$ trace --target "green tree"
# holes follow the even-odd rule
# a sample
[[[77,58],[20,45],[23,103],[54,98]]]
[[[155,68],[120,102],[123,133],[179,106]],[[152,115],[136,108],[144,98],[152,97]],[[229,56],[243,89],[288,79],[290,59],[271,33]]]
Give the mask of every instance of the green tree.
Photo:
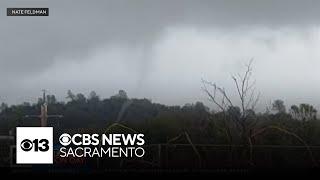
[[[315,120],[317,115],[317,110],[311,105],[309,104],[303,103],[298,106],[296,105],[292,105],[290,111],[291,114],[294,119],[296,119],[304,121]]]
[[[86,103],[87,99],[86,98],[82,93],[78,93],[76,96],[76,101],[79,103]]]
[[[53,95],[47,95],[47,103],[50,104],[56,104],[57,102],[56,97]]]
[[[275,111],[276,111],[276,113],[282,114],[286,113],[286,108],[284,104],[284,101],[277,99],[279,100],[275,100],[272,105],[272,110]]]
[[[91,102],[96,102],[100,101],[100,99],[98,95],[97,95],[95,91],[91,91],[89,95],[88,100]]]
[[[117,94],[113,96],[111,96],[111,99],[128,99],[127,93],[123,90],[119,90],[118,94]]]
[[[67,97],[65,97],[71,101],[75,101],[76,99],[76,97],[74,93],[73,94],[71,90],[68,90],[67,95]]]

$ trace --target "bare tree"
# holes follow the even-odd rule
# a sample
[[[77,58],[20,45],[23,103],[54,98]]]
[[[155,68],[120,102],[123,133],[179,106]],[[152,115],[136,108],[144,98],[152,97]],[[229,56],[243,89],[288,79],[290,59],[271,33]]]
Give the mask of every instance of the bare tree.
[[[202,80],[203,85],[202,89],[208,96],[210,101],[214,103],[220,110],[220,113],[223,113],[226,124],[225,128],[227,129],[228,135],[231,138],[231,132],[230,128],[232,125],[228,122],[233,122],[241,138],[241,144],[245,146],[243,153],[249,153],[250,160],[249,161],[252,165],[253,151],[253,140],[257,138],[260,135],[271,129],[290,135],[295,138],[302,142],[307,149],[313,162],[317,168],[318,164],[315,160],[313,154],[308,145],[303,139],[294,133],[282,127],[275,125],[269,125],[262,127],[257,127],[257,119],[254,113],[255,109],[260,97],[260,93],[256,93],[255,86],[255,82],[252,78],[252,64],[253,60],[250,60],[248,64],[245,65],[246,69],[243,75],[239,74],[231,76],[236,87],[236,91],[239,99],[240,99],[240,107],[234,106],[234,104],[224,88],[219,86],[214,83],[208,81]],[[313,107],[304,104],[299,106],[291,106],[291,113],[295,115],[297,118],[304,119],[311,119],[315,117],[317,112]]]
[[[244,74],[239,74],[231,76],[236,88],[236,92],[240,101],[240,108],[236,108],[230,97],[224,88],[219,86],[214,83],[208,81],[202,80],[203,85],[202,89],[208,96],[210,101],[214,103],[227,118],[227,115],[232,115],[231,122],[234,123],[240,136],[245,144],[251,143],[249,138],[253,128],[257,122],[254,115],[254,111],[256,107],[258,100],[259,102],[260,93],[256,93],[255,82],[252,78],[252,64],[253,60],[251,60],[245,65],[246,69]],[[229,126],[225,128],[228,128],[230,132]]]
[[[243,116],[247,116],[246,115],[248,109],[254,110],[259,99],[260,93],[256,94],[255,85],[255,81],[253,81],[251,80],[252,74],[252,63],[253,61],[252,58],[248,64],[246,64],[246,70],[243,76],[241,74],[237,74],[237,76],[232,76],[233,81],[234,80],[237,90],[241,103],[242,110]]]

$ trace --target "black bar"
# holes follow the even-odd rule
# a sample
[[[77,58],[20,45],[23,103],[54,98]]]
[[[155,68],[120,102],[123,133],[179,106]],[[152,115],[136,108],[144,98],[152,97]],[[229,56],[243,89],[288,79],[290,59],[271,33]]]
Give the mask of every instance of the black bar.
[[[49,8],[7,8],[7,16],[49,16]]]

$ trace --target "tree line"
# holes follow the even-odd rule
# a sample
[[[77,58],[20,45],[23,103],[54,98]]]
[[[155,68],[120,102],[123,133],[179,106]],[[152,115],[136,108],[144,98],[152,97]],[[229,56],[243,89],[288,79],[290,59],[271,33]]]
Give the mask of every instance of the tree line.
[[[301,145],[302,141],[311,145],[320,145],[320,123],[317,117],[317,110],[311,105],[303,103],[299,105],[292,105],[287,112],[283,100],[274,100],[272,107],[264,112],[256,112],[250,108],[246,109],[238,106],[228,106],[221,103],[221,110],[212,111],[202,103],[198,102],[181,106],[168,106],[153,102],[148,99],[143,99],[129,98],[124,90],[120,90],[117,94],[108,98],[101,99],[93,90],[87,97],[80,93],[76,94],[69,90],[67,93],[68,102],[61,102],[57,101],[54,95],[47,95],[46,100],[48,104],[49,114],[63,114],[63,119],[49,119],[49,124],[54,125],[59,120],[59,129],[90,128],[99,129],[102,131],[114,123],[122,124],[135,130],[146,134],[149,143],[165,143],[182,133],[187,132],[194,143],[219,144],[267,144],[290,145]],[[2,102],[0,116],[1,130],[1,134],[7,134],[10,129],[14,129],[17,126],[39,126],[39,120],[34,118],[26,118],[25,115],[35,114],[39,114],[41,104],[44,102],[40,97],[37,103],[24,103],[17,105],[8,106]],[[186,139],[182,138],[176,142],[185,143]],[[217,91],[214,98],[217,103]]]

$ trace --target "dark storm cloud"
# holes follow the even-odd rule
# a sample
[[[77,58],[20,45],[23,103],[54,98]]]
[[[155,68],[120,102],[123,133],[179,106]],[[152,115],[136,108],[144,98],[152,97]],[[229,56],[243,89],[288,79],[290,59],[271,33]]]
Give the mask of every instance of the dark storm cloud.
[[[50,17],[6,17],[3,12],[0,18],[1,24],[0,37],[1,41],[0,45],[1,73],[5,72],[11,75],[22,75],[43,69],[42,68],[51,64],[55,56],[64,53],[75,56],[88,48],[98,46],[102,43],[112,43],[116,42],[135,43],[149,43],[156,38],[158,34],[167,26],[183,24],[195,26],[195,25],[212,26],[258,25],[273,26],[285,24],[303,26],[320,22],[320,1],[275,0],[267,1],[251,0],[231,1],[223,0],[219,1],[209,0],[192,1],[194,0],[162,1],[143,0],[133,1],[98,1],[94,2],[90,1],[15,1],[1,1],[1,10],[4,11],[8,7],[50,7]]]
[[[4,13],[0,16],[0,78],[4,93],[10,101],[20,90],[13,90],[20,85],[18,81],[28,76],[32,77],[45,72],[57,64],[61,64],[62,72],[64,61],[90,61],[89,52],[93,49],[103,46],[112,47],[117,46],[142,47],[140,56],[126,61],[134,61],[138,66],[135,70],[141,72],[141,76],[145,76],[145,71],[150,70],[149,64],[152,59],[150,53],[157,40],[165,33],[167,28],[180,26],[202,28],[214,28],[230,30],[240,27],[259,27],[276,28],[289,26],[297,29],[320,24],[320,1],[310,0],[230,0],[201,0],[197,1],[193,0],[140,0],[134,1],[130,0],[100,1],[43,1],[33,0],[23,1],[19,0],[11,1],[0,1],[0,11],[5,12],[7,7],[50,7],[50,17],[6,17]],[[108,68],[109,73],[112,73],[112,69]]]

